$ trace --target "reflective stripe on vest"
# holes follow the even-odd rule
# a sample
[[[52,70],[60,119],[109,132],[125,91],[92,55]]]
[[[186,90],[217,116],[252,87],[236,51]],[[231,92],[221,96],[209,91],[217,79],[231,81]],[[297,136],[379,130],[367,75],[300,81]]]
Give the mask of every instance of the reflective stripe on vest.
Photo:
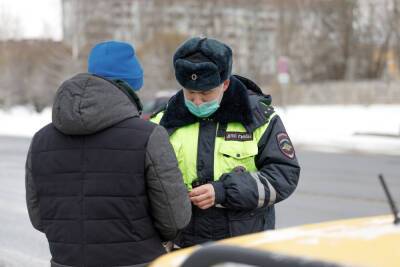
[[[216,137],[214,152],[214,181],[218,180],[222,174],[231,172],[236,167],[240,166],[245,168],[249,172],[256,172],[255,157],[258,153],[258,143],[261,138],[268,127],[271,120],[277,113],[273,113],[270,117],[267,123],[258,128],[254,131],[252,140],[245,141],[225,140],[225,137]],[[198,145],[199,123],[195,123],[178,128],[170,137],[170,141],[175,151],[179,166],[184,178],[184,182],[189,190],[191,188],[191,184],[197,177],[197,153]],[[241,123],[233,122],[235,123],[228,123],[226,132],[244,133],[247,131]],[[161,112],[151,119],[152,122],[159,123],[164,113]]]

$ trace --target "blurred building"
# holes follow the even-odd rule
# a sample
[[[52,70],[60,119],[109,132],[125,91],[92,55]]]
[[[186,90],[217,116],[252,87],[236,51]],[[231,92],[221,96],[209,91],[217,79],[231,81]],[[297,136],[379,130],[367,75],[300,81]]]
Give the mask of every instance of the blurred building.
[[[138,39],[139,34],[142,24],[140,20],[139,5],[144,3],[146,0],[119,0],[113,1],[101,0],[97,1],[89,0],[62,0],[63,28],[64,41],[71,46],[75,57],[78,58],[83,50],[92,44],[101,40],[111,39],[111,38],[129,41]]]
[[[27,39],[23,40],[16,40],[0,41],[0,106],[9,107],[18,104],[24,104],[29,103],[35,107],[36,111],[40,111],[52,102],[55,92],[58,87],[65,78],[76,72],[76,66],[70,57],[71,51],[65,44],[56,41],[41,39]]]
[[[175,33],[185,36],[201,35],[218,38],[229,44],[233,48],[235,55],[235,72],[247,72],[250,68],[254,77],[270,77],[275,73],[277,24],[279,12],[275,1],[261,0],[189,0],[185,1],[179,0],[116,0],[112,1],[102,0],[63,0],[63,28],[65,42],[71,46],[76,57],[80,56],[80,51],[98,41],[113,38],[133,42],[137,47],[149,40],[157,40],[157,34],[164,33]]]

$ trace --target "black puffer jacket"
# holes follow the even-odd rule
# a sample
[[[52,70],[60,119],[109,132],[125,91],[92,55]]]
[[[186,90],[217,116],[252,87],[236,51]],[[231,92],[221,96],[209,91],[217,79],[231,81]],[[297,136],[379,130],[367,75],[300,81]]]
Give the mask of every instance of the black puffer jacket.
[[[126,87],[88,74],[80,74],[63,83],[57,93],[53,109],[53,122],[40,130],[33,138],[27,159],[26,178],[27,206],[33,226],[46,234],[49,242],[53,265],[80,266],[132,266],[150,261],[165,252],[160,240],[173,240],[179,231],[188,223],[191,214],[190,205],[174,153],[164,129],[149,122],[141,120],[134,100]]]

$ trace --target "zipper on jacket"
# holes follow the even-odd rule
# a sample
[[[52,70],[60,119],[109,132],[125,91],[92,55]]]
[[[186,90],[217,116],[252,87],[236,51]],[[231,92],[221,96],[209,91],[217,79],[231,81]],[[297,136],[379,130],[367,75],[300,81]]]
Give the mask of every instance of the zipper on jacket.
[[[81,185],[80,205],[81,211],[81,216],[80,220],[82,237],[82,262],[83,266],[86,266],[86,239],[85,228],[84,221],[85,223],[84,216],[84,187],[86,172],[86,141],[86,136],[83,136],[82,151],[82,160],[81,164],[82,167],[81,172],[82,170]]]

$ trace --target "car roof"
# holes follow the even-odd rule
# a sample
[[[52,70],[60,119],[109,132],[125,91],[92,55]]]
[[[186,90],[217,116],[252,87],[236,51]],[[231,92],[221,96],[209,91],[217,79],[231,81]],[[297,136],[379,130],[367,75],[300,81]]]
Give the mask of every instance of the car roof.
[[[400,266],[400,225],[393,225],[393,216],[383,216],[371,217],[337,221],[293,227],[279,230],[269,231],[232,238],[216,242],[216,244],[235,246],[266,251],[296,257],[301,257],[353,266],[363,266],[396,267]],[[154,267],[163,266],[179,266],[193,251],[198,250],[200,246],[185,249],[169,254],[158,259],[150,266]]]

